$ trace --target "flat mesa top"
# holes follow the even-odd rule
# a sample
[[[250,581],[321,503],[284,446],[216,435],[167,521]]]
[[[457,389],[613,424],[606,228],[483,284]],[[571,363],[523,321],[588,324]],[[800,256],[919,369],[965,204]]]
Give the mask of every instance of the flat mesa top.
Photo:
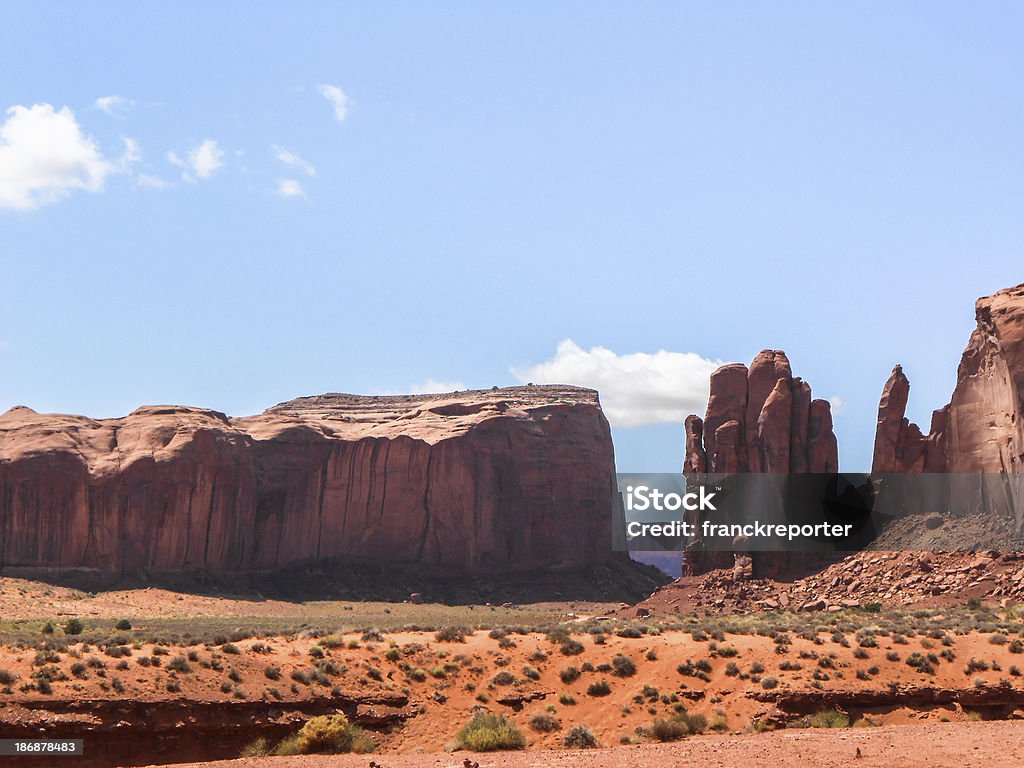
[[[293,399],[267,409],[264,413],[298,414],[379,412],[404,412],[429,405],[442,407],[446,404],[494,404],[503,403],[510,407],[525,407],[560,404],[598,404],[598,394],[596,390],[570,385],[533,385],[438,393],[386,395],[358,395],[343,393],[330,393]]]
[[[432,443],[463,433],[482,422],[497,417],[530,419],[542,416],[548,408],[600,407],[596,390],[567,385],[538,385],[434,394],[406,395],[375,395],[327,394],[300,398],[276,405],[257,415],[233,419],[215,410],[186,406],[160,405],[142,406],[123,418],[99,419],[63,414],[41,414],[20,405],[0,415],[0,461],[54,451],[70,451],[85,457],[91,465],[120,464],[139,456],[162,455],[182,447],[197,430],[214,431],[227,438],[265,440],[303,434],[329,439],[391,438],[404,436]]]

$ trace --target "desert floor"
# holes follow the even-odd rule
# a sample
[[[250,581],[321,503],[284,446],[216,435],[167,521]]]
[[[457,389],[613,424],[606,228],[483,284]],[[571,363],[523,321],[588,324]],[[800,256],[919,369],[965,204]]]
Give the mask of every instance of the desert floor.
[[[472,756],[481,766],[665,764],[715,755],[720,764],[777,764],[798,758],[808,765],[839,765],[862,751],[861,765],[1023,764],[1024,717],[1024,627],[1017,609],[998,605],[879,610],[877,606],[818,612],[764,611],[747,615],[688,614],[642,617],[608,613],[616,606],[572,603],[498,607],[336,602],[299,603],[227,596],[198,596],[151,589],[92,594],[20,580],[2,579],[0,585],[0,735],[83,736],[97,766],[140,763],[141,754],[158,763],[233,757],[261,737],[271,748],[314,714],[341,709],[366,727],[378,746],[372,758],[385,766],[462,765],[467,752],[451,752],[459,729],[480,709],[513,721],[527,740],[525,753]],[[685,714],[704,716],[708,732],[671,744],[656,742],[653,723]],[[238,765],[369,765],[371,756],[333,758],[258,758]],[[565,751],[563,735],[575,724],[592,730],[603,750]],[[817,717],[838,712],[840,728],[821,728]],[[65,632],[72,617],[85,625],[77,635]],[[455,625],[466,632],[437,633]]]
[[[944,766],[989,768],[1024,765],[1024,728],[1010,722],[990,722],[897,726],[841,731],[815,729],[735,736],[707,735],[669,744],[641,745],[611,749],[500,753],[471,756],[480,768],[640,768],[696,765],[742,768],[749,766],[788,766],[812,768],[837,768],[844,765],[859,768],[938,768]],[[465,752],[448,755],[370,756],[351,755],[256,758],[190,764],[181,768],[366,768],[372,759],[383,768],[464,768]]]

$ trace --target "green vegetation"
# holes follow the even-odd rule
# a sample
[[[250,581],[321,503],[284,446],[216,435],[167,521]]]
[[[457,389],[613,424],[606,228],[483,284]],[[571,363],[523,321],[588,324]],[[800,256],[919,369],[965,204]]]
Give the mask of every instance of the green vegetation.
[[[563,745],[568,748],[583,749],[590,749],[598,747],[598,742],[596,737],[590,729],[581,725],[574,725],[566,734],[563,740]]]
[[[846,714],[837,710],[825,710],[812,715],[807,719],[807,723],[810,727],[817,728],[844,728],[849,727],[850,723],[849,718]]]
[[[514,750],[523,749],[526,743],[525,738],[514,723],[507,721],[504,716],[485,713],[478,713],[456,734],[455,743],[459,748],[477,752],[484,752],[500,750]]]
[[[342,713],[313,717],[305,723],[298,733],[282,741],[273,752],[277,755],[357,753],[362,754],[372,752],[376,746],[372,738],[360,728],[350,723]]]

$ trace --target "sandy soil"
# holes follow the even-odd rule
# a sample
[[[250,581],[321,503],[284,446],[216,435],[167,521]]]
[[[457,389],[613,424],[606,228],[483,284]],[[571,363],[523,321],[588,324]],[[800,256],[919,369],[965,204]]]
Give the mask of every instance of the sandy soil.
[[[543,634],[510,635],[515,647],[503,648],[485,632],[478,632],[462,642],[438,642],[432,632],[386,632],[381,640],[364,641],[356,634],[319,638],[302,637],[250,639],[222,646],[142,646],[127,656],[114,659],[97,648],[74,645],[53,659],[40,660],[33,649],[0,648],[0,668],[19,677],[0,697],[0,725],[26,715],[19,706],[43,700],[125,698],[137,701],[171,700],[232,702],[237,700],[292,701],[328,696],[333,688],[345,693],[405,692],[415,713],[395,732],[378,735],[382,751],[391,753],[440,752],[450,745],[457,731],[479,706],[512,718],[527,737],[530,749],[560,747],[563,730],[577,723],[592,728],[602,744],[613,745],[632,738],[656,717],[672,716],[679,707],[719,720],[721,729],[740,733],[775,710],[773,705],[751,697],[764,692],[764,678],[776,678],[773,693],[805,692],[815,695],[837,691],[885,691],[890,684],[968,690],[1004,682],[1020,690],[1022,680],[1008,671],[1024,657],[978,633],[951,637],[948,647],[920,635],[897,645],[891,637],[877,637],[878,647],[858,648],[856,637],[849,635],[847,648],[823,632],[820,644],[796,636],[782,655],[771,637],[729,634],[720,642],[678,631],[636,638],[577,636],[582,648],[578,655],[566,655]],[[859,712],[879,724],[966,719],[972,715],[956,704],[920,710],[891,705]],[[922,674],[904,663],[911,653],[955,653],[954,661],[940,659],[933,674]],[[66,679],[56,679],[48,695],[28,687],[33,675],[43,666],[58,667]],[[531,730],[530,717],[544,712],[558,717],[563,729],[549,734]],[[707,663],[708,680],[679,672],[677,666],[686,661]],[[628,657],[636,667],[634,675],[616,675],[611,666],[617,657]],[[518,709],[498,701],[509,694],[538,696]],[[611,693],[597,697],[588,688],[599,680],[610,683]],[[578,679],[563,683],[561,673],[571,666],[580,670]],[[970,658],[982,659],[989,669],[965,671]],[[331,665],[320,679],[310,679],[316,663]]]
[[[1024,765],[1024,728],[1013,722],[978,722],[853,729],[843,731],[814,729],[733,736],[712,735],[695,737],[672,744],[645,745],[581,751],[560,750],[467,756],[484,768],[647,768],[651,766],[721,766],[725,768],[741,768],[745,766],[789,766],[813,768],[838,768],[852,765],[858,768],[936,768],[940,766],[992,768]],[[191,768],[364,768],[373,760],[384,768],[462,768],[467,753],[396,756],[317,756],[247,759],[191,764]]]

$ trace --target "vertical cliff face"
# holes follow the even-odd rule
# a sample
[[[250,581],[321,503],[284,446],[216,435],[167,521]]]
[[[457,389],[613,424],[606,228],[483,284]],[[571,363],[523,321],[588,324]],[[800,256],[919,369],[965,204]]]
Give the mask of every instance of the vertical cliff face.
[[[873,462],[873,472],[1021,473],[1024,457],[1024,434],[1021,421],[1021,405],[1024,400],[1024,284],[978,300],[976,304],[976,325],[960,362],[956,384],[949,404],[933,413],[928,436],[904,416],[911,386],[900,366],[896,366],[883,391],[879,407]]]
[[[789,361],[784,352],[776,350],[764,350],[756,356],[749,368],[739,363],[720,367],[711,376],[709,403],[704,420],[692,414],[685,420],[686,450],[683,471],[688,474],[703,473],[760,472],[772,473],[813,472],[838,472],[837,442],[833,432],[830,405],[827,400],[812,399],[810,386],[799,377],[793,377]]]
[[[711,375],[709,403],[704,420],[693,414],[684,421],[685,436],[684,475],[742,473],[833,473],[838,471],[837,441],[833,431],[830,405],[827,400],[813,399],[810,386],[800,378],[792,375],[790,363],[784,352],[777,350],[764,350],[755,357],[749,368],[741,364],[721,366]],[[758,575],[778,575],[800,557],[783,553],[707,552],[698,538],[688,543],[684,559],[684,573],[695,575],[713,568],[731,567],[741,559]],[[689,522],[699,522],[694,514],[690,514]]]
[[[593,391],[574,387],[525,387],[429,396],[390,397],[324,396],[290,401],[251,418],[230,419],[214,411],[182,407],[145,407],[122,419],[94,420],[82,417],[42,415],[21,407],[0,416],[0,565],[5,567],[86,568],[118,573],[141,571],[269,571],[292,564],[325,559],[487,574],[581,567],[614,559],[611,532],[618,510],[610,429]]]

